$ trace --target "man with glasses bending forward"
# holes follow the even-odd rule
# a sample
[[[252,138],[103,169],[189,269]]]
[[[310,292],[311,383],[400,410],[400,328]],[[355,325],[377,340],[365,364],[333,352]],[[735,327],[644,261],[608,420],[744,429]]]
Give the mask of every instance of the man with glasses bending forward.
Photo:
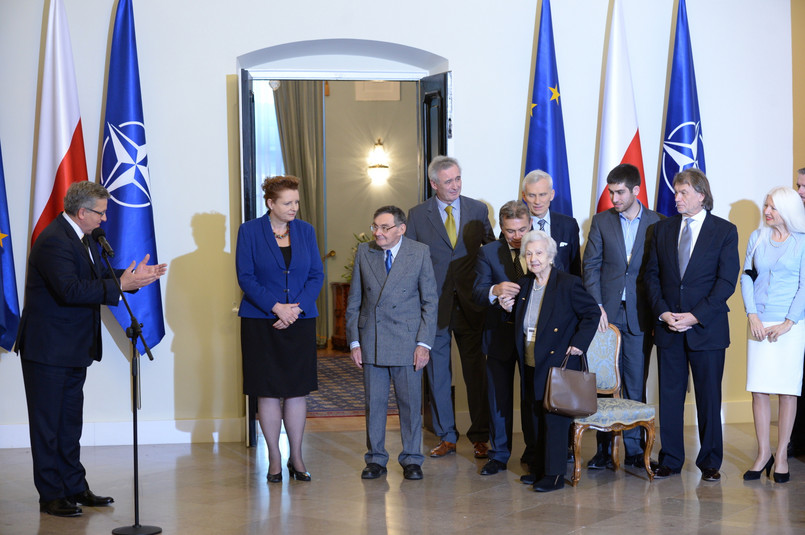
[[[489,420],[485,358],[481,348],[482,329],[484,308],[472,300],[477,255],[481,246],[494,240],[486,205],[476,200],[460,195],[462,187],[461,167],[456,159],[438,155],[428,166],[428,178],[436,195],[409,210],[406,236],[429,246],[439,297],[436,337],[431,360],[426,369],[430,389],[433,429],[441,442],[429,452],[431,457],[441,457],[456,452],[457,432],[451,394],[452,389],[451,352],[452,335],[456,338],[467,395],[471,424],[466,436],[473,444],[475,458],[486,458],[488,450]]]
[[[100,305],[118,305],[119,293],[113,277],[118,275],[123,291],[135,291],[159,279],[166,271],[166,264],[147,265],[149,254],[135,267],[134,260],[127,269],[111,272],[105,267],[96,244],[90,244],[89,235],[105,221],[109,192],[94,182],[82,181],[70,185],[64,200],[64,211],[45,228],[32,246],[28,262],[24,307],[18,331],[16,351],[20,353],[27,402],[35,485],[40,496],[40,511],[57,516],[79,516],[83,510],[78,506],[106,506],[114,501],[111,497],[97,496],[90,490],[85,478],[86,472],[80,461],[80,442],[83,420],[83,388],[88,366],[102,357]]]
[[[352,361],[363,370],[366,401],[367,451],[365,455],[366,466],[361,473],[362,479],[375,479],[387,473],[388,453],[385,448],[386,421],[390,383],[393,382],[399,410],[403,451],[397,456],[406,480],[420,480],[423,476],[421,465],[424,459],[421,450],[421,398],[422,370],[429,361],[429,351],[434,342],[437,299],[436,286],[427,246],[405,238],[406,220],[403,211],[395,206],[385,206],[376,210],[371,228],[375,239],[359,245],[355,258],[346,316],[346,333],[350,344]]]

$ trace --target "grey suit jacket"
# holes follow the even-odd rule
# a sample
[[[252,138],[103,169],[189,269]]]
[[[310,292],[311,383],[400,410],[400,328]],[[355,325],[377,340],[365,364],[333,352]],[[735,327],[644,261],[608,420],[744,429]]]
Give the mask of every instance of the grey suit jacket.
[[[597,302],[602,305],[610,321],[615,320],[622,298],[622,290],[626,289],[626,308],[629,331],[633,334],[638,334],[652,327],[653,323],[646,293],[640,276],[646,249],[647,232],[651,232],[650,227],[660,219],[660,215],[644,206],[642,215],[637,229],[631,256],[627,256],[619,214],[612,208],[593,216],[583,258],[583,274],[584,286]]]
[[[427,246],[403,237],[401,246],[388,274],[385,268],[385,252],[373,241],[359,245],[356,255],[346,314],[346,332],[348,341],[360,341],[363,363],[385,366],[400,366],[413,365],[415,346],[420,342],[432,347],[435,339],[437,297],[435,280]]]
[[[487,207],[484,203],[464,196],[460,196],[460,217],[456,248],[451,247],[435,196],[409,210],[406,236],[429,246],[439,299],[438,308],[438,327],[443,328],[449,326],[453,305],[454,294],[458,298],[461,306],[468,320],[481,328],[484,308],[473,302],[472,293],[474,283],[476,259],[481,246],[495,240],[489,220]]]

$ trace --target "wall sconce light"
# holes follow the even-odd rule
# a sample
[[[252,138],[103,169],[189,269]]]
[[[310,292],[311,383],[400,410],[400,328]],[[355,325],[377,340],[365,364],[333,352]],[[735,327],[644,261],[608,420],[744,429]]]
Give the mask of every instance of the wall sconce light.
[[[381,140],[379,138],[369,153],[368,162],[368,174],[374,184],[382,184],[386,182],[390,176],[389,161]]]

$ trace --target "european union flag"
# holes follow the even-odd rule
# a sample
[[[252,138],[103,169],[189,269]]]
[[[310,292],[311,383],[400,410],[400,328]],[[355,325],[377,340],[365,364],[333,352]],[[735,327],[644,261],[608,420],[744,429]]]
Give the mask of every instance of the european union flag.
[[[3,292],[3,305],[0,311],[0,347],[11,351],[15,343],[20,317],[13,253],[8,207],[3,169],[2,153],[0,150],[0,280]]]
[[[115,18],[109,67],[107,95],[101,168],[101,183],[111,194],[107,212],[108,221],[104,225],[108,240],[117,251],[112,265],[117,269],[125,269],[133,261],[139,262],[146,254],[150,254],[149,265],[158,263],[153,217],[151,190],[138,67],[132,0],[120,0]],[[150,347],[154,347],[164,336],[165,330],[162,310],[160,281],[159,280],[127,296],[134,313],[143,325],[143,336]],[[124,330],[132,323],[124,305],[110,308]],[[138,350],[143,353],[144,349],[138,341]]]
[[[553,179],[556,195],[551,204],[552,209],[563,214],[572,216],[572,206],[559,84],[555,56],[550,5],[549,0],[543,0],[540,21],[537,56],[530,113],[530,121],[527,148],[525,174],[538,168],[550,174]]]
[[[660,181],[658,190],[656,211],[668,216],[677,215],[674,197],[673,178],[678,172],[694,166],[705,172],[705,158],[692,51],[685,4],[685,0],[680,0],[678,10],[672,66],[662,156]]]

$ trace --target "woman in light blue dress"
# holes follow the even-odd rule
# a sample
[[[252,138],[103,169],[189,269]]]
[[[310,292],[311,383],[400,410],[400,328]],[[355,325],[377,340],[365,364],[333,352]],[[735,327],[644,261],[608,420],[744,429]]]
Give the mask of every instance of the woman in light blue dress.
[[[797,409],[797,397],[801,394],[805,340],[805,223],[805,210],[801,199],[793,189],[786,187],[776,187],[767,194],[763,208],[763,223],[750,237],[741,282],[742,293],[749,324],[747,347],[747,390],[752,392],[754,421],[758,445],[757,456],[752,466],[743,476],[744,480],[756,480],[764,470],[768,478],[773,465],[775,482],[783,483],[789,480],[787,449]],[[772,454],[769,437],[771,415],[769,394],[777,394],[779,403],[777,457]]]

